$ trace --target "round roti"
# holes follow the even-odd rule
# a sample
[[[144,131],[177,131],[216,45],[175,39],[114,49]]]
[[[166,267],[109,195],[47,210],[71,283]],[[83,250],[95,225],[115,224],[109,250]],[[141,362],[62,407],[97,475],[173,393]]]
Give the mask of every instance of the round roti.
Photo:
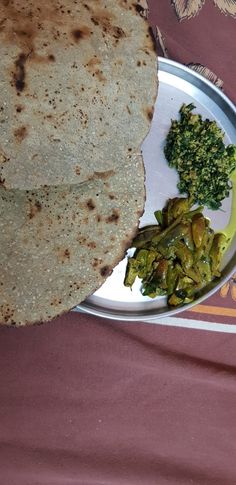
[[[7,188],[32,189],[46,185],[77,184],[90,179],[95,173],[119,168],[121,163],[125,164],[130,154],[136,151],[149,126],[156,90],[155,82],[156,72],[154,48],[148,25],[144,17],[146,12],[141,3],[128,0],[107,0],[93,1],[54,0],[46,1],[7,0],[0,3],[0,81],[2,102],[0,113],[0,181]]]
[[[1,299],[0,308],[0,321],[8,323],[24,324],[47,320],[75,306],[98,288],[111,273],[115,264],[122,259],[126,249],[131,243],[139,217],[143,211],[144,187],[140,183],[144,176],[142,165],[138,159],[136,164],[128,171],[114,175],[108,173],[86,184],[37,189],[33,191],[9,190],[0,189],[1,206],[0,223],[1,245],[4,250],[1,257],[0,270]]]
[[[140,147],[149,130],[157,88],[157,71],[156,54],[145,16],[145,2],[117,1],[73,1],[29,2],[17,0],[0,2],[1,69],[0,82],[4,101],[1,111],[0,154],[0,237],[2,253],[0,265],[0,324],[25,325],[48,320],[74,307],[95,291],[111,273],[115,265],[122,259],[136,232],[145,201],[144,170]]]

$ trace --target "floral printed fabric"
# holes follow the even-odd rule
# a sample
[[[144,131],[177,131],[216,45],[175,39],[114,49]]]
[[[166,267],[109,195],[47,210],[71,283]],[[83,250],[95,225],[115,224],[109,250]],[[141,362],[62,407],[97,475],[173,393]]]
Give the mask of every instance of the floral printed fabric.
[[[172,0],[172,4],[175,8],[176,14],[179,20],[189,19],[198,14],[204,5],[206,0]],[[213,0],[215,5],[220,9],[220,11],[226,15],[230,15],[236,19],[236,2],[233,0]]]
[[[236,102],[235,80],[236,78],[236,58],[235,54],[236,34],[236,0],[149,0],[150,16],[150,20],[157,38],[158,48],[159,55],[172,59],[187,65],[204,75],[218,86],[223,89],[226,95],[234,102]]]
[[[222,287],[220,291],[220,293],[221,297],[226,298],[227,296],[231,296],[232,300],[236,302],[236,272],[231,279],[225,284]]]
[[[199,14],[203,8],[206,2],[206,0],[170,0],[171,4],[174,9],[176,16],[179,22],[185,20],[189,20]],[[188,66],[203,75],[212,82],[219,87],[222,88],[223,82],[220,78],[207,67],[199,63],[190,62]],[[230,16],[236,19],[236,0],[207,0],[213,2],[215,6],[219,8],[220,12],[227,16]],[[169,56],[167,47],[165,44],[165,40],[159,27],[157,25],[156,31],[158,44],[162,56],[168,58]],[[204,14],[204,9],[202,13]]]
[[[219,78],[218,78],[216,74],[206,67],[198,63],[197,64],[191,63],[187,64],[187,66],[205,77],[216,85],[217,87],[222,88],[223,86],[223,81]],[[165,44],[165,40],[160,30],[157,25],[156,29],[156,33],[157,41],[159,46],[159,50],[162,56],[166,58],[169,58],[169,56],[167,48]]]

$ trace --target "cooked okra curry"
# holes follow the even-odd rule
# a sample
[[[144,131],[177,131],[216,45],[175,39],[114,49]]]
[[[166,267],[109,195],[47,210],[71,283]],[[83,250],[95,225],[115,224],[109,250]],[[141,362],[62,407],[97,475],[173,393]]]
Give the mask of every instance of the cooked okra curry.
[[[142,280],[142,295],[154,298],[158,296],[167,295],[169,306],[176,306],[192,302],[201,289],[212,281],[215,277],[220,276],[219,268],[222,254],[226,244],[226,238],[224,234],[216,233],[211,229],[209,220],[202,215],[203,206],[191,211],[192,200],[187,198],[175,198],[169,200],[165,208],[161,211],[157,210],[155,214],[158,224],[144,227],[140,229],[132,245],[135,249],[134,256],[129,258],[124,282],[125,286],[132,287],[137,276]]]

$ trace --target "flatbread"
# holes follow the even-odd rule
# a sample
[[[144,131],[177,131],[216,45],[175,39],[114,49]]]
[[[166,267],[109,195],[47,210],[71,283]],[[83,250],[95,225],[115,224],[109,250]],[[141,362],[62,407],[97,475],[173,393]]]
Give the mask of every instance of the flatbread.
[[[144,176],[142,163],[138,157],[137,162],[124,172],[119,172],[115,175],[108,173],[85,184],[37,189],[33,191],[9,190],[0,189],[0,232],[2,253],[0,263],[0,286],[1,290],[0,307],[0,322],[8,324],[26,324],[47,320],[75,306],[98,288],[111,273],[114,265],[121,260],[135,233],[138,220],[142,213],[145,194],[143,182]]]
[[[115,265],[122,259],[136,232],[145,201],[145,176],[140,147],[149,130],[157,88],[157,70],[156,55],[145,17],[144,2],[118,1],[80,1],[48,2],[1,1],[0,10],[0,52],[0,86],[5,99],[0,110],[1,131],[0,136],[1,158],[0,187],[0,239],[1,249],[0,272],[0,324],[20,326],[48,320],[74,307],[95,291],[111,273]],[[28,41],[33,50],[24,58]],[[37,22],[35,18],[37,7],[39,12]],[[93,61],[99,57],[99,64]]]
[[[46,185],[77,184],[90,179],[97,172],[117,169],[121,163],[125,165],[131,152],[136,152],[148,129],[156,91],[153,80],[155,72],[154,49],[149,27],[145,19],[145,2],[125,0],[75,0],[35,0],[31,2],[24,0],[6,0],[0,2],[0,82],[2,102],[0,108],[0,181],[7,188],[33,189]]]

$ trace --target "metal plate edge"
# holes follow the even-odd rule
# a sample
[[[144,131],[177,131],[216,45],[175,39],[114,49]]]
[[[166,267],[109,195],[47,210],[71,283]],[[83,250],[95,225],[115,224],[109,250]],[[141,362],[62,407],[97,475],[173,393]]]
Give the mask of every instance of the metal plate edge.
[[[180,307],[163,311],[155,309],[148,312],[122,311],[118,310],[112,311],[103,307],[90,303],[88,299],[83,302],[74,308],[74,311],[87,313],[93,315],[112,320],[135,321],[149,321],[161,318],[174,316],[184,311],[190,310],[193,307],[201,303],[211,296],[223,286],[233,274],[236,268],[236,252],[231,260],[230,267],[223,272],[227,273],[219,281],[212,284],[213,286],[207,293],[201,296],[191,303]],[[227,114],[233,124],[236,120],[236,107],[232,102],[218,87],[201,75],[184,65],[175,61],[160,57],[158,57],[158,67],[159,71],[164,71],[178,76],[178,73],[184,73],[187,78],[195,81],[195,86],[199,87],[203,83],[209,93],[214,94],[220,99],[221,99],[223,104],[227,106],[228,110]],[[185,79],[184,75],[180,76]]]

